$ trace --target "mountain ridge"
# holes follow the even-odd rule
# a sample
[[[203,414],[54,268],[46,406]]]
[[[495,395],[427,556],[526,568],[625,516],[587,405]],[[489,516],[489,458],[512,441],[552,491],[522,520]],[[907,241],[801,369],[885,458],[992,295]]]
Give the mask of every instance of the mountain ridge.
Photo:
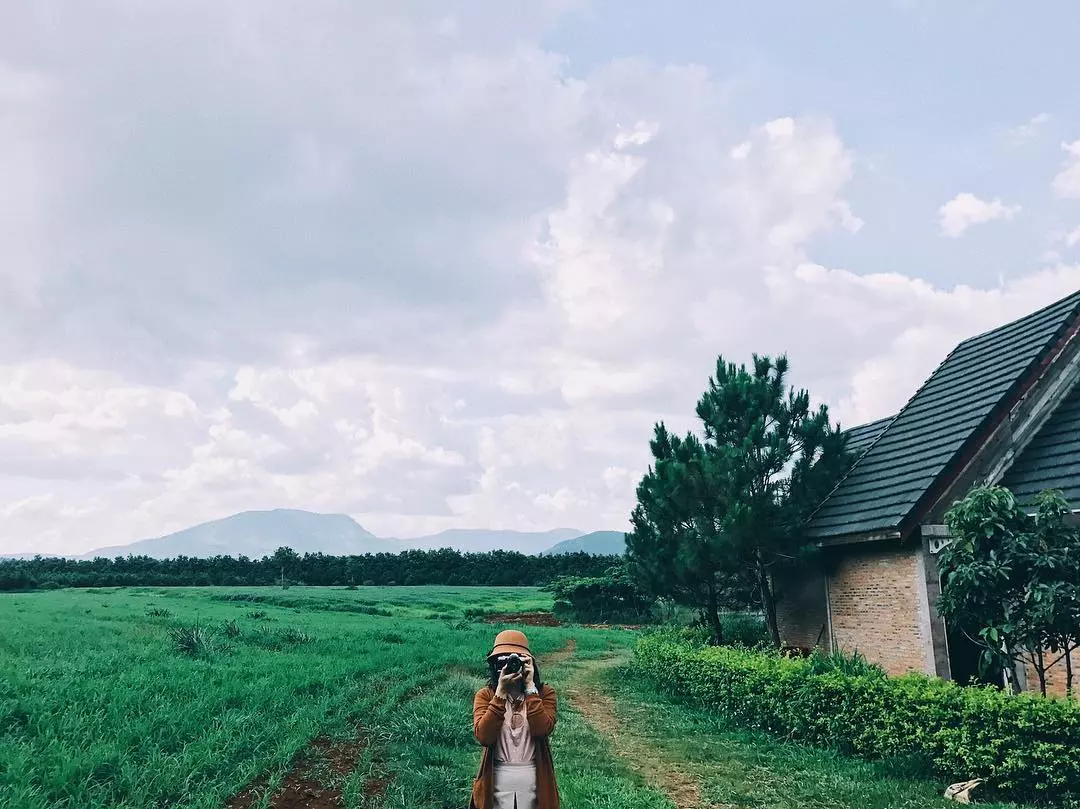
[[[223,555],[256,558],[273,554],[278,547],[287,546],[301,554],[320,552],[330,555],[362,555],[366,553],[395,552],[399,549],[391,542],[377,537],[346,514],[324,514],[294,509],[271,509],[246,511],[202,523],[159,537],[141,540],[127,544],[98,548],[80,557],[144,555],[156,558],[171,558],[182,555],[204,557]]]
[[[538,532],[527,532],[512,530],[486,529],[450,529],[431,535],[407,539],[393,540],[401,544],[403,550],[415,549],[428,550],[435,550],[448,547],[458,550],[466,549],[475,552],[485,552],[495,550],[517,551],[528,554],[544,553],[551,544],[574,539],[585,534],[575,529],[560,528]]]
[[[596,555],[610,555],[621,556],[625,554],[625,533],[620,531],[595,531],[584,535],[564,540],[545,550],[542,555],[555,555],[584,552]]]
[[[493,529],[451,529],[424,536],[402,539],[376,536],[347,514],[327,514],[295,509],[248,510],[204,522],[161,536],[97,548],[87,553],[45,554],[40,555],[87,560],[95,558],[136,555],[156,558],[232,556],[255,558],[272,555],[278,547],[288,546],[299,554],[320,552],[329,555],[361,555],[372,553],[449,548],[463,552],[513,551],[535,555],[546,554],[567,543],[598,534],[622,534],[617,532],[584,532],[570,527],[535,532]],[[3,559],[34,558],[35,553],[0,554]]]

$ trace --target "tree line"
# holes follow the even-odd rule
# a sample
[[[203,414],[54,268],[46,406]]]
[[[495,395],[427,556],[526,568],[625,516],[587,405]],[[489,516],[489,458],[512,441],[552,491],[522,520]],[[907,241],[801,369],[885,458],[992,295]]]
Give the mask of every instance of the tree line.
[[[397,554],[383,553],[354,556],[332,556],[319,553],[299,555],[285,547],[271,556],[254,559],[243,556],[218,556],[207,558],[181,556],[169,559],[135,556],[81,560],[46,557],[0,561],[0,591],[10,591],[75,587],[153,586],[268,586],[283,583],[324,586],[450,585],[457,586],[542,586],[561,576],[600,576],[619,558],[581,553],[546,556],[534,556],[508,551],[465,553],[450,549],[405,551]]]

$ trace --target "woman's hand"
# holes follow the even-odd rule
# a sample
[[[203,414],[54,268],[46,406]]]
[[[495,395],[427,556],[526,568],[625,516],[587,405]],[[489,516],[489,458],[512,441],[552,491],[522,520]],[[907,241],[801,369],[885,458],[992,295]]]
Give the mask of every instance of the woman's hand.
[[[526,691],[535,687],[534,673],[535,669],[532,657],[527,655],[522,655],[523,666],[522,673],[523,686]]]
[[[500,673],[496,690],[494,695],[502,699],[508,699],[511,688],[517,685],[521,682],[522,675],[521,672],[508,673],[504,668]]]

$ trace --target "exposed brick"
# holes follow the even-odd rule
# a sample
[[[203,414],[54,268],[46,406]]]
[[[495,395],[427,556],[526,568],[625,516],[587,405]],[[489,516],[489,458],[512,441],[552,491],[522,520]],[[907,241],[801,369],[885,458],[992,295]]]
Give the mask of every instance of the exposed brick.
[[[1064,660],[1060,660],[1046,672],[1047,695],[1062,697],[1066,695],[1067,687],[1067,673]],[[1080,650],[1074,650],[1071,654],[1073,673],[1073,688],[1074,694],[1080,694]],[[1029,691],[1038,692],[1039,688],[1038,676],[1033,666],[1029,664],[1026,667],[1027,686]],[[1048,661],[1054,661],[1060,657],[1060,653],[1055,653],[1047,651],[1045,655]]]
[[[855,652],[880,665],[892,676],[914,671],[927,672],[927,651],[931,642],[927,629],[920,620],[921,596],[916,549],[874,549],[855,546],[837,557],[829,575],[829,592],[834,640],[837,649],[849,654]]]
[[[826,575],[822,567],[809,567],[775,579],[774,585],[780,598],[777,604],[777,620],[782,642],[790,647],[835,648],[847,654],[857,652],[895,676],[910,672],[935,673],[929,625],[925,618],[927,594],[918,582],[922,572],[918,560],[919,548],[887,549],[854,545],[833,551],[825,567],[828,571],[828,604],[826,600]],[[1047,694],[1064,697],[1066,690],[1066,671],[1063,661],[1047,671]],[[1080,694],[1080,650],[1071,655],[1074,662],[1074,691]],[[1028,690],[1038,691],[1038,679],[1033,667],[1027,666]],[[827,627],[830,608],[833,634],[831,646]]]

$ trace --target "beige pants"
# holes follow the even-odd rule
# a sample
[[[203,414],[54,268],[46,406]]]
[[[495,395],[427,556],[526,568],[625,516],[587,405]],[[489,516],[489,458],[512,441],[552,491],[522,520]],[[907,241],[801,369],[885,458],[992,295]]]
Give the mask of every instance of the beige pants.
[[[536,769],[534,763],[518,764],[510,764],[496,763],[494,770],[494,809],[537,809],[536,783]]]

